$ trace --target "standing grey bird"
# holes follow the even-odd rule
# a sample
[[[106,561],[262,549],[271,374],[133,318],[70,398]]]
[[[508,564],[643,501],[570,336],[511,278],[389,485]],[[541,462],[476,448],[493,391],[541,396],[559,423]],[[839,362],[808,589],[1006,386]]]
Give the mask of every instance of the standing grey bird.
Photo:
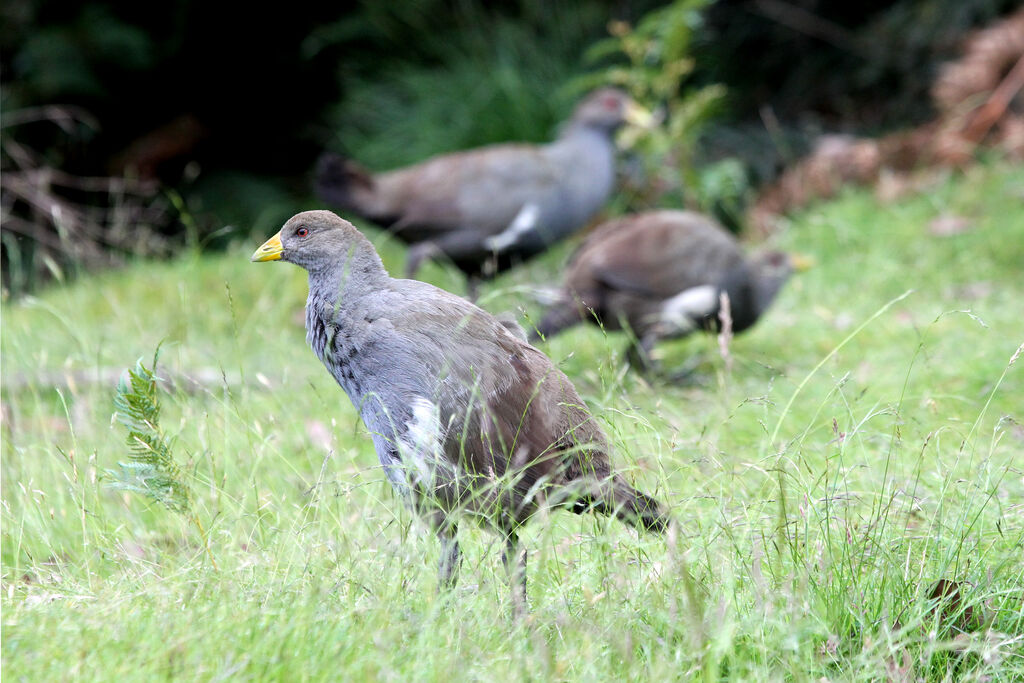
[[[425,518],[441,539],[440,579],[443,586],[454,583],[458,563],[457,522],[470,517],[506,539],[504,561],[525,599],[525,554],[512,566],[517,547],[517,529],[542,507],[567,507],[576,513],[592,510],[612,515],[643,529],[663,531],[669,520],[660,504],[611,472],[608,440],[567,378],[548,358],[490,314],[461,298],[423,282],[390,278],[372,244],[350,223],[327,211],[311,211],[298,214],[253,254],[252,261],[286,260],[308,270],[309,292],[306,308],[307,342],[355,405],[370,432],[386,477],[408,503]]]
[[[316,173],[316,191],[324,201],[383,225],[411,246],[405,276],[413,277],[424,258],[447,257],[468,276],[472,290],[478,277],[489,277],[512,264],[530,258],[584,226],[603,207],[613,190],[615,175],[614,133],[626,122],[647,126],[651,116],[620,90],[605,88],[592,93],[580,103],[556,140],[546,145],[502,144],[440,156],[406,167],[375,175],[332,153],[321,156]]]
[[[766,251],[747,258],[734,237],[708,217],[693,212],[665,210],[627,216],[601,224],[581,245],[569,261],[563,288],[556,303],[545,312],[534,336],[549,337],[586,319],[612,330],[628,328],[635,333],[641,365],[649,365],[649,353],[658,340],[684,336],[698,329],[718,330],[721,293],[728,295],[733,332],[740,332],[752,326],[770,305],[793,270],[794,260],[784,252]]]

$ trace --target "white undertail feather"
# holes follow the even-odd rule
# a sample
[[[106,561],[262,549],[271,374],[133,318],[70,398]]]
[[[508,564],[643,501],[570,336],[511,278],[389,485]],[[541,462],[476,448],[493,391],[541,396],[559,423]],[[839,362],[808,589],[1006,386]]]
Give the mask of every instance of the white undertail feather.
[[[685,333],[693,330],[700,319],[714,312],[718,306],[718,288],[712,285],[704,285],[688,289],[668,299],[662,304],[658,321],[667,331]]]
[[[492,251],[500,252],[516,244],[519,237],[531,231],[536,225],[540,212],[540,207],[534,203],[526,203],[504,231],[485,240],[485,246]]]
[[[443,474],[445,478],[452,479],[455,475],[455,466],[444,458],[443,445],[446,435],[446,429],[442,426],[438,406],[426,398],[418,397],[411,402],[412,417],[406,424],[406,432],[399,439],[399,467],[401,468],[405,486],[429,486],[438,480],[437,474]]]

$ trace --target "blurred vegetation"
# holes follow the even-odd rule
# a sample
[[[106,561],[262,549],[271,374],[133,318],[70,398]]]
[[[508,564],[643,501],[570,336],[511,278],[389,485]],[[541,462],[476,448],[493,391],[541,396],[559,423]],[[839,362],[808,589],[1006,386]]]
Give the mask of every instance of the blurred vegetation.
[[[719,165],[698,171],[693,161],[697,142],[719,109],[726,94],[725,86],[713,84],[696,87],[690,85],[697,61],[692,57],[694,41],[703,27],[702,12],[710,0],[678,0],[667,6],[647,13],[635,27],[621,20],[609,24],[611,37],[593,44],[586,54],[587,61],[594,63],[612,59],[611,65],[576,80],[581,92],[609,82],[626,90],[641,104],[655,111],[656,124],[646,128],[631,128],[624,131],[619,141],[635,158],[641,174],[627,179],[626,210],[642,210],[655,206],[682,207],[713,211],[719,199],[727,196],[726,185],[700,182],[705,173],[716,174]],[[713,194],[701,190],[716,190]]]
[[[423,160],[429,155],[510,140],[537,142],[549,140],[580,94],[567,85],[584,69],[583,54],[590,44],[606,35],[606,23],[616,13],[609,2],[545,2],[527,0],[509,5],[461,2],[458,14],[432,13],[429,19],[416,15],[414,29],[404,36],[380,32],[372,38],[377,41],[409,39],[417,53],[413,58],[387,60],[374,68],[344,64],[340,72],[346,96],[326,114],[332,146],[378,170]],[[414,19],[408,7],[376,8],[408,26]],[[625,3],[627,16],[633,16],[655,2]]]
[[[656,0],[553,0],[360,2],[345,8],[300,0],[283,13],[245,12],[193,0],[151,5],[120,1],[12,0],[0,7],[5,29],[0,37],[3,172],[55,169],[72,176],[158,183],[159,192],[132,196],[147,238],[98,241],[99,251],[162,253],[175,243],[214,248],[252,232],[266,233],[297,209],[312,207],[308,173],[321,149],[335,148],[377,170],[416,161],[433,154],[501,141],[549,140],[576,100],[582,83],[616,80],[669,113],[659,135],[638,143],[636,158],[645,160],[652,185],[619,202],[618,209],[647,203],[684,204],[714,210],[734,225],[752,187],[772,178],[782,164],[798,155],[817,132],[878,130],[925,118],[926,92],[938,63],[952,55],[964,33],[1015,7],[1011,0],[910,0],[849,4],[810,0],[683,0],[670,4]],[[104,216],[72,236],[5,183],[3,259],[6,288],[30,287],[33,277],[11,278],[14,271],[40,268],[61,276],[76,262],[107,264],[67,248],[87,240],[89,232],[125,231],[125,221]],[[123,198],[39,181],[32,185],[46,206],[117,208]],[[11,215],[49,230],[65,250],[55,250],[11,227]],[[52,105],[78,113],[68,125],[49,116],[16,117]]]
[[[741,159],[755,186],[771,181],[783,167],[805,153],[820,133],[876,134],[926,121],[934,115],[928,91],[942,63],[958,56],[965,34],[1019,8],[1019,0],[868,0],[856,3],[830,2],[826,0],[718,0],[704,12],[704,29],[695,51],[699,79],[726,84],[729,90],[728,106],[714,127],[703,137],[700,162],[733,157]]]

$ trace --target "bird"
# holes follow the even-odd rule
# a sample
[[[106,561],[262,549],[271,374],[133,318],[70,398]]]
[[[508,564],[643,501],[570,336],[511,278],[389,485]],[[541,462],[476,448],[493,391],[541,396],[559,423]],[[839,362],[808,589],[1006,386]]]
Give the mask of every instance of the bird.
[[[504,539],[503,562],[512,580],[514,605],[525,604],[525,554],[518,555],[518,529],[541,509],[566,508],[577,513],[591,511],[614,516],[640,529],[664,533],[670,519],[663,504],[632,486],[610,466],[610,442],[569,380],[544,353],[527,343],[523,331],[512,321],[500,320],[465,299],[421,281],[390,277],[372,243],[353,225],[330,211],[318,210],[296,214],[252,255],[252,262],[284,260],[308,270],[309,291],[306,306],[306,340],[352,402],[369,431],[384,474],[399,495],[426,522],[440,540],[439,586],[454,586],[460,557],[457,535],[459,520],[475,521]]]
[[[434,157],[420,163],[381,173],[372,173],[352,161],[330,152],[321,155],[314,175],[317,196],[330,205],[382,225],[410,246],[405,272],[407,279],[415,276],[424,259],[446,258],[466,274],[472,299],[478,282],[516,263],[524,261],[585,226],[605,204],[613,191],[615,179],[615,132],[626,123],[649,128],[654,117],[620,89],[602,88],[591,93],[579,103],[556,140],[544,145],[499,144]]]
[[[590,233],[569,259],[563,285],[531,334],[531,340],[547,339],[585,320],[612,330],[632,330],[631,360],[643,369],[652,369],[651,352],[657,341],[685,336],[699,329],[714,331],[720,329],[720,316],[723,294],[727,297],[732,332],[737,333],[750,328],[769,307],[795,266],[806,266],[808,260],[770,249],[747,257],[734,237],[711,218],[693,211],[661,210],[629,215],[603,223]]]

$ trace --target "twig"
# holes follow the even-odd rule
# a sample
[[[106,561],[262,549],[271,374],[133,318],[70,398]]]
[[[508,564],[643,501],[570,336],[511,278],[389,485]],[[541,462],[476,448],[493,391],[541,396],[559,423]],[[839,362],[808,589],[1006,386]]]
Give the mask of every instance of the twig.
[[[718,316],[721,323],[721,327],[718,336],[718,342],[720,354],[724,361],[727,373],[732,371],[733,360],[729,348],[733,335],[733,320],[731,314],[731,307],[729,294],[724,291],[719,295],[720,303],[720,307]]]
[[[976,110],[963,132],[964,137],[974,143],[978,143],[1005,113],[1016,94],[1024,87],[1024,56],[1022,56],[1010,71],[993,91],[987,101]]]
[[[51,122],[57,125],[66,132],[71,132],[69,124],[79,122],[97,130],[100,128],[98,120],[85,110],[75,107],[64,105],[47,105],[39,107],[31,107],[5,112],[0,128],[7,128],[24,124],[45,121]]]
[[[800,7],[778,0],[755,0],[752,4],[757,13],[782,25],[804,34],[818,39],[855,54],[869,61],[877,60],[877,55],[873,54],[858,42],[854,34],[838,24],[827,20]]]

